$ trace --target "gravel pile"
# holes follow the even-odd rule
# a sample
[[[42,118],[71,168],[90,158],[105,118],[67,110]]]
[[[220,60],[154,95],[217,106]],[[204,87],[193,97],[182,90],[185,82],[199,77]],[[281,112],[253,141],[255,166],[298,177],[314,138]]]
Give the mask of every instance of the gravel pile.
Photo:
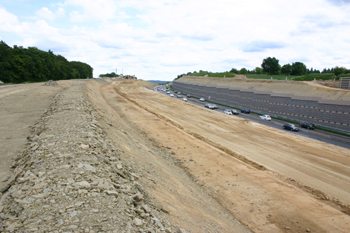
[[[45,86],[57,86],[58,84],[56,81],[51,80],[47,81],[44,85]]]
[[[40,121],[32,129],[33,134],[28,137],[28,144],[23,153],[17,157],[13,165],[14,175],[7,178],[7,186],[1,191],[0,202],[0,232],[122,232],[187,232],[174,226],[159,216],[165,216],[161,209],[154,206],[138,181],[138,175],[131,165],[126,164],[121,160],[117,146],[110,140],[97,120],[98,116],[85,96],[82,85],[73,85],[65,89],[56,96],[50,108],[43,115]]]

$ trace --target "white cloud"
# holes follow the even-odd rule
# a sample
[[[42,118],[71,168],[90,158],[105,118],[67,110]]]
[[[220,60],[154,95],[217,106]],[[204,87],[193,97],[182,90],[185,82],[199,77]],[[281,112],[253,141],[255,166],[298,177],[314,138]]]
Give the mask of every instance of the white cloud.
[[[0,30],[3,31],[11,31],[16,30],[19,24],[18,17],[10,13],[3,8],[0,8]]]
[[[37,47],[44,50],[51,50],[64,56],[69,60],[77,60],[88,63],[94,67],[95,75],[115,71],[115,67],[124,68],[124,72],[132,74],[144,79],[164,79],[171,80],[179,74],[201,69],[215,72],[229,70],[234,67],[239,69],[244,67],[250,69],[260,66],[263,59],[270,56],[279,59],[281,65],[298,61],[302,61],[309,67],[320,69],[337,65],[347,67],[350,62],[350,42],[346,35],[350,28],[350,21],[347,16],[350,9],[350,4],[334,4],[327,0],[317,0],[285,2],[277,0],[260,1],[256,0],[218,0],[214,1],[180,0],[151,0],[147,1],[135,0],[121,0],[117,1],[107,0],[67,0],[62,4],[42,5],[33,14],[43,19],[32,22],[0,7],[0,33],[5,32],[14,34],[22,39],[19,45]],[[53,26],[58,22],[62,23],[67,18],[56,19],[68,14],[72,22],[61,28]]]
[[[142,15],[138,14],[136,17],[140,19],[144,22],[148,24],[154,23],[153,22],[153,21],[150,17],[146,15]]]
[[[115,12],[116,14],[117,6],[116,1],[110,0],[66,0],[63,5],[64,6],[75,6],[79,8],[79,10],[76,10],[71,13],[70,12],[70,17],[73,22],[79,22],[99,20],[100,21],[106,21],[110,19],[114,19],[116,17]]]
[[[64,9],[60,7],[57,11],[56,13],[55,13],[51,11],[46,7],[44,7],[42,8],[36,12],[36,15],[44,19],[52,21],[53,20],[57,18],[62,17],[65,15],[65,11]]]

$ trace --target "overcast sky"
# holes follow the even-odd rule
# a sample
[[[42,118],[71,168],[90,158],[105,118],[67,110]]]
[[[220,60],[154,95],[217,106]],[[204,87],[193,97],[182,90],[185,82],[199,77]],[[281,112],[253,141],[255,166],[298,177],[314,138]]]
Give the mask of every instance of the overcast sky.
[[[291,1],[273,0],[100,0],[0,0],[0,39],[10,46],[36,47],[45,51],[51,50],[56,54],[62,55],[70,61],[79,61],[87,63],[93,67],[95,78],[100,74],[114,72],[135,75],[140,79],[149,80],[173,80],[179,74],[202,70],[217,72],[228,71],[232,68],[240,69],[244,67],[250,70],[260,66],[265,57],[276,57],[282,65],[299,61],[304,63],[308,68],[312,67],[321,70],[326,67],[343,66],[350,69],[350,0],[295,0]]]

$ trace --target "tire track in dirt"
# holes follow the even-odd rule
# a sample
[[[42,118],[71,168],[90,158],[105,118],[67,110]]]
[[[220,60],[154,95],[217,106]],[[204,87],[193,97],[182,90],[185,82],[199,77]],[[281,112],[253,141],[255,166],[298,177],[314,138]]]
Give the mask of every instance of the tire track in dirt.
[[[204,137],[203,136],[185,129],[180,125],[166,117],[151,110],[143,106],[137,102],[128,98],[126,94],[125,94],[116,87],[114,88],[117,93],[122,96],[130,102],[145,110],[150,113],[167,122],[170,123],[177,128],[182,131],[194,137],[199,140],[208,144],[228,154],[251,166],[260,170],[265,170],[267,169],[263,166],[251,160],[250,160],[243,156],[227,148]]]
[[[232,216],[229,211],[217,203],[217,199],[202,190],[201,186],[196,184],[193,178],[192,179],[181,165],[181,161],[171,156],[172,152],[170,148],[164,148],[160,143],[145,132],[141,130],[137,124],[128,118],[129,111],[138,112],[142,111],[145,117],[155,118],[153,114],[143,110],[115,92],[111,85],[104,85],[103,82],[99,90],[102,95],[96,100],[99,111],[104,111],[104,116],[101,120],[112,126],[110,134],[114,136],[115,131],[123,131],[123,137],[129,138],[125,141],[119,137],[112,136],[112,138],[118,138],[117,141],[124,149],[128,157],[136,159],[137,163],[146,169],[144,174],[140,177],[147,177],[152,183],[148,190],[158,200],[168,209],[172,217],[176,222],[180,216],[181,224],[185,229],[187,222],[191,222],[187,229],[192,229],[195,232],[244,232],[237,223],[244,225]],[[177,131],[178,129],[170,124],[166,124]],[[163,119],[156,122],[163,122]],[[133,143],[137,147],[132,147]],[[192,199],[191,203],[187,202]],[[152,190],[156,187],[155,191]],[[168,193],[169,189],[171,193]],[[127,144],[124,148],[125,143]]]

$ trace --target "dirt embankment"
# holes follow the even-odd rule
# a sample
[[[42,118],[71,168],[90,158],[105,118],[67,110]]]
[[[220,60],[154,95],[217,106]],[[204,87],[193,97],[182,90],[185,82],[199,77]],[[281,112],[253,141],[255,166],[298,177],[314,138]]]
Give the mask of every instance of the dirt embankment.
[[[204,77],[188,76],[184,76],[179,79],[180,82],[189,84],[200,85],[219,86],[235,88],[252,91],[262,91],[271,92],[277,94],[292,94],[296,96],[316,97],[327,100],[335,100],[350,101],[350,90],[347,90],[325,86],[323,81],[321,82],[306,82],[278,80],[269,80],[247,79],[241,77],[235,78],[226,78]]]
[[[120,232],[304,232],[350,232],[350,217],[331,201],[337,199],[346,207],[349,203],[349,150],[344,149],[276,130],[233,116],[228,116],[166,96],[145,88],[140,81],[113,81],[103,80],[60,82],[58,87],[44,87],[47,97],[57,97],[41,105],[22,133],[30,137],[11,147],[24,149],[23,153],[16,153],[13,173],[18,178],[1,194],[0,211],[1,231],[24,230],[42,232],[46,231],[95,232],[101,231]],[[9,99],[1,104],[8,109],[17,100],[18,94],[32,90],[28,86],[13,88],[14,96],[0,91],[0,95]],[[307,186],[323,195],[318,196],[299,188]],[[18,121],[8,122],[10,127],[17,127]],[[12,112],[23,110],[27,106],[21,106]],[[15,157],[6,152],[4,158]],[[3,112],[2,119],[9,116]],[[32,130],[27,129],[36,122]],[[4,167],[10,164],[4,160]],[[44,109],[48,110],[40,117]]]
[[[164,146],[171,143],[176,158],[181,159],[184,167],[192,177],[236,217],[255,231],[261,229],[266,232],[283,231],[287,227],[296,233],[311,228],[315,231],[320,232],[338,231],[345,232],[349,229],[349,217],[331,206],[333,202],[322,202],[318,199],[340,200],[347,211],[349,191],[349,150],[277,130],[233,116],[229,116],[189,104],[179,100],[128,84],[116,83],[116,89],[118,93],[131,103],[153,114],[154,118],[146,118],[141,114],[141,110],[133,111],[128,108],[124,108],[125,118],[141,126],[142,130]],[[311,196],[296,187],[306,187],[319,196]],[[166,122],[167,126],[162,125],[161,122]]]
[[[161,232],[229,232],[233,230],[239,232],[251,232],[246,227],[236,220],[221,206],[189,178],[178,166],[171,149],[155,146],[152,140],[124,117],[121,111],[106,100],[105,95],[113,94],[113,98],[118,98],[112,86],[102,81],[59,82],[57,89],[45,89],[52,98],[43,114],[35,114],[35,124],[31,125],[31,130],[22,133],[29,135],[18,147],[24,147],[23,151],[15,156],[8,155],[14,162],[12,167],[14,171],[5,173],[14,177],[6,180],[0,198],[0,232],[22,231],[31,232]],[[14,94],[10,101],[4,102],[2,106],[9,106],[19,100]],[[178,207],[180,211],[174,211],[165,205],[164,199]],[[20,93],[32,87],[17,87],[16,93]],[[24,105],[15,111],[27,111]],[[11,124],[12,128],[18,125],[16,121]],[[3,162],[4,166],[8,166],[8,162]]]

